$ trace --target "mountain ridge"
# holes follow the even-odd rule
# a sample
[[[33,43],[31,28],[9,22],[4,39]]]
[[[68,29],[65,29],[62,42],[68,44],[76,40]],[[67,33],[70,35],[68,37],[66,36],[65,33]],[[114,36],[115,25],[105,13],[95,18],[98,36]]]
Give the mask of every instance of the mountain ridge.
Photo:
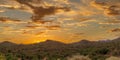
[[[70,44],[82,43],[80,44],[84,43],[88,43],[99,42],[107,42],[116,41],[120,41],[120,38],[118,38],[111,40],[107,40],[95,41],[86,40],[84,39],[77,42],[69,43],[68,42],[68,46]],[[67,44],[59,41],[47,39],[47,40],[42,42],[34,43],[32,44],[37,44],[50,43],[56,43]],[[23,45],[32,45],[30,44],[19,44],[8,41],[2,41],[4,42],[0,42],[0,44],[10,44]]]
[[[88,56],[92,58],[90,59],[95,59],[99,57],[100,58],[109,57],[111,54],[111,56],[113,55],[120,56],[120,38],[118,38],[113,40],[107,41],[108,40],[104,41],[91,41],[83,40],[75,43],[67,44],[62,43],[62,42],[50,40],[46,40],[46,41],[34,44],[25,45],[21,44],[15,44],[14,46],[14,43],[6,42],[0,43],[0,52],[5,54],[9,54],[9,53],[13,54],[14,57],[17,57],[15,56],[23,58],[23,60],[31,60],[31,56],[35,57],[36,55],[39,58],[43,59],[43,58],[47,56],[47,57],[51,58],[52,57],[56,57],[60,58],[58,57],[62,58],[74,55],[74,54],[78,54],[78,53],[82,55],[90,55]]]

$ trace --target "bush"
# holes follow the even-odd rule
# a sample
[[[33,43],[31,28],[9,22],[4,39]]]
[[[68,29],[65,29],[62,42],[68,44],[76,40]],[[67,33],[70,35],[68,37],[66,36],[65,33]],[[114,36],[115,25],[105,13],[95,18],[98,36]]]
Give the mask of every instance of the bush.
[[[9,60],[17,60],[18,58],[11,53],[7,53],[9,54],[6,54],[6,59]]]
[[[102,55],[92,55],[89,57],[93,60],[105,60],[106,58],[106,56]]]
[[[0,60],[6,60],[5,56],[1,53],[0,54]]]
[[[105,48],[102,48],[98,50],[97,53],[105,55],[106,54],[109,52],[109,49]]]

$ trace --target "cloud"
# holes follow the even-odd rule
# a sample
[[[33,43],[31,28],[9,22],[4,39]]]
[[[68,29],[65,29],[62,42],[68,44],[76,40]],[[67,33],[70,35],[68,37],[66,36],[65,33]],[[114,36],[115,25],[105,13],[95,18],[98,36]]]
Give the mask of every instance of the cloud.
[[[70,33],[70,38],[80,38],[84,36],[83,34],[85,33]]]
[[[32,21],[36,21],[34,22],[41,20],[42,20],[43,17],[47,15],[53,15],[58,12],[55,12],[60,9],[64,10],[65,8],[58,7],[54,7],[52,6],[48,8],[38,7],[40,8],[35,8],[34,13],[35,14],[32,19],[34,20]],[[41,11],[41,12],[40,13],[40,11]]]
[[[114,5],[112,6],[111,6],[107,9],[106,9],[105,13],[108,15],[120,15],[120,6],[116,6]]]
[[[6,7],[11,8],[9,7],[18,8],[22,5],[20,4],[14,0],[0,0],[0,7]]]
[[[31,13],[33,13],[32,9],[26,5],[18,3],[17,0],[0,0],[0,8],[3,7],[1,8],[6,8],[6,10],[11,10],[9,9],[14,10],[19,10]]]
[[[25,26],[28,28],[33,29],[41,27],[42,26]]]
[[[103,10],[106,15],[113,16],[120,15],[120,0],[95,0],[91,2],[92,5],[97,8],[101,10]]]
[[[38,36],[45,33],[46,32],[40,31],[42,32],[38,32],[34,35],[38,35]]]
[[[48,20],[44,20],[44,17],[48,16],[55,15],[57,19],[61,20],[61,19],[58,18],[61,18],[60,15],[61,17],[62,15],[62,20],[66,19],[76,19],[74,20],[78,19],[76,20],[80,19],[77,17],[84,16],[90,16],[96,14],[90,6],[88,5],[90,1],[88,0],[82,1],[84,0],[80,1],[77,2],[77,0],[73,2],[71,1],[73,0],[68,1],[70,0],[24,0],[26,1],[22,0],[14,0],[16,1],[24,7],[25,6],[30,8],[29,9],[31,12],[32,10],[33,15],[32,17],[32,21],[35,22],[43,24],[49,22],[50,22],[50,23],[54,21],[50,21],[48,18]],[[79,2],[82,4],[75,4]],[[23,8],[23,10],[24,9],[26,8]],[[22,7],[20,8],[22,9]],[[89,7],[89,11],[88,9]]]
[[[68,36],[70,35],[75,39],[72,39],[73,40],[77,40],[86,38],[91,39],[98,39],[102,37],[104,38],[104,37],[106,38],[109,34],[103,37],[100,33],[106,31],[106,28],[112,28],[115,26],[117,29],[117,26],[118,28],[120,23],[119,18],[119,0],[0,0],[0,7],[5,8],[7,11],[2,15],[6,14],[6,15],[12,15],[10,14],[8,14],[10,10],[11,12],[9,13],[14,13],[18,16],[19,16],[21,20],[17,20],[9,18],[4,17],[0,18],[0,26],[6,26],[10,25],[10,26],[15,29],[11,31],[11,35],[13,32],[25,35],[36,35],[40,36],[44,35],[43,33],[52,35],[52,34],[56,36],[57,34],[60,38],[63,34],[72,33],[74,34],[71,34],[65,35]],[[23,13],[29,12],[29,14],[25,16],[22,16],[25,14],[18,14],[20,13],[24,12]],[[25,19],[25,21],[22,17],[28,17],[26,16],[31,15],[32,15]],[[47,31],[45,30],[51,31],[46,33],[42,31],[41,30]],[[94,37],[96,33],[96,38],[92,37],[91,38],[92,34]],[[105,28],[98,28],[102,26],[105,26]],[[94,30],[96,31],[89,32],[89,30]],[[119,31],[116,29],[114,30],[111,31]],[[31,21],[26,20],[28,18],[30,19],[30,20]],[[4,3],[1,3],[1,1],[4,1]],[[58,32],[63,32],[59,34]],[[16,12],[16,11],[20,11],[21,12]],[[108,26],[112,26],[113,27],[108,27]],[[12,14],[13,15],[12,18],[13,16],[14,18],[14,14]],[[14,1],[15,3],[12,2]],[[74,37],[78,37],[76,38],[75,38]],[[16,16],[15,18],[17,18]],[[77,33],[75,34],[73,33]],[[110,38],[112,38],[111,36]],[[6,29],[7,31],[7,28]]]
[[[58,25],[53,25],[49,26],[43,26],[49,30],[58,30],[62,27]]]
[[[116,28],[111,30],[109,31],[111,32],[120,32],[120,28]]]
[[[59,12],[56,11],[58,10],[69,11],[69,8],[65,7],[49,6],[45,7],[41,6],[37,7],[31,4],[32,3],[39,4],[37,3],[42,4],[44,2],[40,2],[43,0],[37,0],[33,1],[35,0],[29,0],[31,1],[27,0],[23,1],[25,0],[15,0],[21,4],[23,4],[29,6],[33,11],[32,21],[35,22],[46,22],[44,21],[43,20],[42,18],[48,15],[53,15]]]
[[[4,31],[11,31],[15,28],[9,26],[5,26],[3,27]]]
[[[0,17],[0,22],[5,23],[17,23],[22,21],[20,20],[13,19],[6,17]]]
[[[111,19],[113,20],[108,20],[103,22],[99,22],[100,25],[119,25],[120,24],[120,20]]]
[[[7,11],[5,10],[0,10],[0,13]]]

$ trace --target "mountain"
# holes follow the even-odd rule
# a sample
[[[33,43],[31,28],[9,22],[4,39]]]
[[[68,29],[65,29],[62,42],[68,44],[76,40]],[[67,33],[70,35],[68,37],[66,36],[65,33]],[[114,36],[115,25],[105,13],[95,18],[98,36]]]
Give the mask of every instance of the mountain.
[[[38,47],[51,48],[59,48],[67,46],[71,46],[69,45],[74,46],[79,46],[83,45],[81,46],[85,45],[89,45],[90,46],[91,45],[98,44],[98,45],[102,43],[104,44],[109,43],[114,43],[112,42],[117,43],[119,43],[120,42],[120,38],[119,38],[112,40],[108,40],[96,41],[82,40],[81,41],[68,44],[63,43],[58,41],[52,40],[47,40],[43,42],[31,44],[26,45],[22,44],[17,44],[7,41],[2,42],[1,41],[0,46],[4,46],[8,47],[13,46],[22,46],[26,47],[26,48],[30,46],[31,47]]]
[[[120,38],[116,38],[118,39],[111,40],[95,41],[81,40],[81,41],[69,44],[66,44],[58,41],[52,40],[47,40],[43,42],[37,43],[26,45],[22,44],[18,44],[12,43],[7,41],[3,42],[0,43],[0,52],[5,53],[3,54],[7,54],[11,53],[16,56],[18,56],[22,58],[24,59],[22,60],[31,60],[31,57],[36,57],[36,55],[39,59],[37,60],[42,60],[39,58],[43,58],[47,56],[51,58],[52,57],[62,57],[62,58],[76,54],[87,55],[91,57],[92,60],[93,58],[93,60],[99,57],[100,58],[105,57],[103,58],[108,57],[113,55],[118,56],[120,56]]]
[[[74,45],[78,45],[81,44],[79,45],[83,44],[87,44],[92,43],[92,41],[86,40],[81,40],[81,41],[73,43],[70,43]]]
[[[50,45],[48,46],[53,45],[66,45],[64,43],[57,41],[51,40],[46,40],[45,42],[41,42],[36,44],[45,45]]]
[[[61,50],[68,45],[61,42],[52,40],[46,40],[46,41],[38,43],[31,44],[27,45],[24,45],[24,47],[20,46],[25,49],[27,48],[28,50],[32,50],[30,49],[35,50],[57,50],[61,49]]]
[[[52,40],[47,40],[43,42],[31,44],[26,45],[22,44],[17,44],[7,41],[5,41],[0,43],[0,48],[1,46],[8,47],[14,48],[12,47],[17,46],[26,48],[30,47],[29,48],[37,47],[38,49],[38,47],[42,48],[51,49],[56,49],[60,48],[58,49],[68,46],[66,47],[70,46],[68,47],[73,46],[71,47],[75,46],[73,47],[80,46],[78,47],[83,46],[88,46],[97,45],[101,45],[102,43],[102,45],[107,43],[107,44],[115,42],[113,43],[119,43],[120,42],[120,38],[118,38],[113,40],[108,40],[96,41],[82,40],[81,41],[68,44],[63,43],[58,41]]]
[[[3,41],[5,42],[1,42],[0,45],[0,46],[4,46],[8,47],[12,46],[10,47],[17,45],[17,44],[7,41]]]

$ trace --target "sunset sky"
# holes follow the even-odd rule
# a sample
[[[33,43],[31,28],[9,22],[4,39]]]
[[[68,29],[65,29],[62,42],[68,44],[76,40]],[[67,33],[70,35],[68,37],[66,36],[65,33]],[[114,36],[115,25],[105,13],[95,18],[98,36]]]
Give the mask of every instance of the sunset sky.
[[[0,42],[5,41],[9,41],[17,43],[25,43],[23,44],[34,43],[44,41],[48,39],[55,40],[67,43],[75,42],[85,39],[93,41],[111,39],[109,40],[114,39],[118,37],[120,37],[120,0],[0,0]]]

